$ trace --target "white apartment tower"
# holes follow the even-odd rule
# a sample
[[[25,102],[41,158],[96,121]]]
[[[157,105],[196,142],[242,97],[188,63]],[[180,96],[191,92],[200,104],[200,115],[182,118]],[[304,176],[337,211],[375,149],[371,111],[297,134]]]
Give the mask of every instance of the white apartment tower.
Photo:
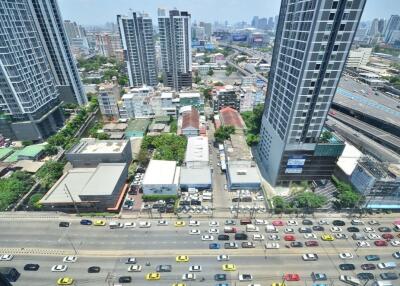
[[[155,45],[153,37],[153,30],[152,19],[146,14],[140,14],[133,11],[131,19],[130,17],[118,15],[117,18],[120,34],[129,80],[130,86],[135,87],[140,87],[144,85],[153,86],[157,85],[157,75],[156,60]]]
[[[319,163],[313,160],[314,152],[318,142],[334,95],[365,5],[366,0],[309,0],[305,1],[293,0],[282,0],[277,28],[265,105],[260,134],[260,139],[258,153],[264,175],[272,185],[293,181],[312,180],[313,175],[324,169]]]
[[[191,87],[192,83],[192,71],[191,48],[191,17],[188,12],[175,10],[170,10],[169,15],[159,16],[158,18],[161,53],[161,59],[164,85],[172,88],[177,91],[181,90],[184,87]],[[158,15],[164,15],[160,11]]]

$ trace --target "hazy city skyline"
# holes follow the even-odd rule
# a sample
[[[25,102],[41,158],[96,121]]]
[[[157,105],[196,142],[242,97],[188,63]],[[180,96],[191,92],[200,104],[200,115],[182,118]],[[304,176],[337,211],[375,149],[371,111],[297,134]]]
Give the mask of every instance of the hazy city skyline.
[[[252,16],[268,17],[278,15],[281,0],[253,0],[249,1],[235,0],[192,0],[188,1],[184,0],[162,1],[158,0],[142,1],[135,3],[129,0],[108,1],[84,0],[59,0],[60,8],[63,14],[63,19],[66,19],[78,22],[83,25],[100,25],[109,22],[116,22],[116,14],[126,14],[129,9],[147,12],[151,17],[157,18],[157,7],[169,9],[175,8],[189,11],[192,15],[192,21],[224,22],[226,20],[231,23],[242,21],[251,22]],[[362,21],[371,20],[374,18],[389,18],[391,14],[395,14],[400,12],[400,1],[396,0],[369,0],[366,5],[362,19]]]

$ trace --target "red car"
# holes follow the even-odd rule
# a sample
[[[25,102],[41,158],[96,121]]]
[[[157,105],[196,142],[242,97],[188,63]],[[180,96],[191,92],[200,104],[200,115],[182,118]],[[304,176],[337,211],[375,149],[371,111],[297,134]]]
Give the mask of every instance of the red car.
[[[386,246],[388,245],[387,241],[381,240],[377,240],[375,241],[374,242],[375,246],[380,246],[378,247]]]
[[[314,247],[319,246],[319,245],[318,241],[306,241],[305,244],[307,247]]]
[[[299,274],[285,274],[284,277],[286,281],[300,281],[300,277]]]
[[[390,240],[394,238],[394,236],[390,233],[384,233],[386,234],[382,234],[382,238],[387,239],[385,240]]]
[[[283,237],[285,241],[295,241],[296,240],[294,235],[286,235]]]
[[[275,220],[277,221],[272,221],[272,225],[275,226],[284,226],[284,222],[280,220]]]

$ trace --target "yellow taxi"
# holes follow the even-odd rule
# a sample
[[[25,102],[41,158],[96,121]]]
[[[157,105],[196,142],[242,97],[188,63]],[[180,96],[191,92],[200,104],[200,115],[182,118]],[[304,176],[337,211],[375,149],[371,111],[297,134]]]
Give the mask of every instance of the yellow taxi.
[[[235,264],[223,264],[222,266],[222,270],[227,271],[236,271],[236,269],[237,269]]]
[[[93,225],[96,226],[105,226],[106,224],[107,223],[103,220],[96,220]]]
[[[64,278],[59,278],[57,281],[57,285],[72,285],[74,283],[74,279],[69,277],[62,277]]]
[[[161,275],[159,274],[161,273],[154,272],[150,272],[152,273],[148,273],[145,278],[147,279],[145,280],[160,280]]]
[[[176,283],[172,284],[172,286],[186,286],[186,284],[184,283]]]
[[[181,255],[176,257],[176,262],[187,262],[189,261],[189,257],[185,255]]]
[[[185,222],[183,221],[176,221],[175,223],[175,227],[184,227],[185,226]]]
[[[272,283],[271,286],[286,286],[284,283],[280,282],[274,282],[276,283]]]
[[[334,239],[334,237],[330,234],[323,234],[321,237],[322,240],[325,241],[333,241]]]

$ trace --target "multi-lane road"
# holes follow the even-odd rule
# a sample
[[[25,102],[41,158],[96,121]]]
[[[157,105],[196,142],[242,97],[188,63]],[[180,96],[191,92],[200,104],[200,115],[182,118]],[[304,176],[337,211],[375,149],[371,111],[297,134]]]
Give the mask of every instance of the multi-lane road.
[[[312,285],[311,272],[324,272],[335,285],[341,285],[337,278],[341,274],[355,275],[360,272],[367,272],[360,269],[360,265],[367,262],[364,256],[368,254],[379,254],[382,262],[395,260],[391,255],[398,249],[392,246],[376,247],[370,240],[371,248],[357,248],[353,239],[336,240],[331,242],[320,240],[321,232],[316,232],[319,247],[286,248],[282,239],[284,227],[279,227],[280,241],[280,249],[265,249],[264,245],[268,240],[264,227],[260,224],[260,233],[266,236],[266,241],[255,241],[256,248],[242,249],[238,240],[239,249],[224,249],[223,245],[224,241],[217,241],[217,234],[214,234],[214,242],[221,243],[221,249],[209,249],[209,241],[201,241],[201,235],[208,234],[210,228],[208,220],[200,220],[200,226],[194,227],[185,226],[181,227],[174,227],[175,220],[170,220],[168,226],[157,226],[157,220],[150,220],[152,226],[148,228],[111,229],[107,226],[91,226],[79,225],[79,218],[72,218],[70,227],[64,228],[59,227],[59,219],[19,219],[0,219],[0,254],[10,253],[15,255],[13,261],[0,261],[0,266],[12,266],[22,273],[15,285],[29,285],[36,286],[56,285],[57,278],[67,276],[75,279],[75,285],[111,285],[124,275],[132,276],[134,285],[170,285],[181,280],[181,276],[188,271],[189,265],[202,265],[202,272],[197,273],[197,280],[186,285],[217,285],[213,278],[216,273],[226,273],[229,285],[246,285],[250,284],[238,281],[238,274],[248,273],[254,276],[253,282],[265,286],[275,282],[280,282],[284,273],[298,273],[301,278],[301,282],[288,282],[287,285]],[[161,273],[161,281],[145,281],[145,274],[155,270],[156,265],[171,264],[173,269],[171,273]],[[51,266],[58,264],[65,264],[61,261],[65,255],[76,255],[79,259],[74,263],[68,263],[69,269],[63,273],[51,272]],[[354,263],[356,267],[355,271],[341,271],[337,265],[344,262],[338,255],[342,252],[354,253],[354,259],[345,262]],[[223,263],[215,258],[220,254],[228,254],[231,258],[230,262],[236,264],[238,271],[224,272],[221,268]],[[128,267],[123,260],[129,257],[136,257],[143,270],[138,273],[127,272]],[[305,253],[315,253],[319,255],[319,262],[303,262],[300,256]],[[35,272],[23,271],[23,266],[28,263],[39,263],[40,269]],[[174,260],[177,255],[188,255],[191,261],[184,263],[179,263]],[[91,274],[86,270],[91,266],[101,266],[101,273]],[[297,230],[299,226],[294,227],[297,241],[307,241]],[[196,235],[189,235],[190,229],[199,229],[202,234]],[[382,220],[382,225],[392,226],[393,219]],[[224,220],[216,220],[220,223],[216,228],[223,232]],[[349,234],[346,229],[350,225],[347,220],[342,232]],[[384,271],[374,270],[370,272],[377,276]],[[245,226],[236,225],[241,231],[245,231]],[[248,233],[250,242],[254,233]],[[329,232],[330,226],[326,226],[325,232]],[[140,220],[133,220],[138,226]],[[234,241],[232,233],[229,241]],[[378,234],[377,226],[373,226]],[[206,280],[201,283],[200,278]],[[146,266],[146,261],[151,264]],[[359,226],[361,232],[363,227]]]

